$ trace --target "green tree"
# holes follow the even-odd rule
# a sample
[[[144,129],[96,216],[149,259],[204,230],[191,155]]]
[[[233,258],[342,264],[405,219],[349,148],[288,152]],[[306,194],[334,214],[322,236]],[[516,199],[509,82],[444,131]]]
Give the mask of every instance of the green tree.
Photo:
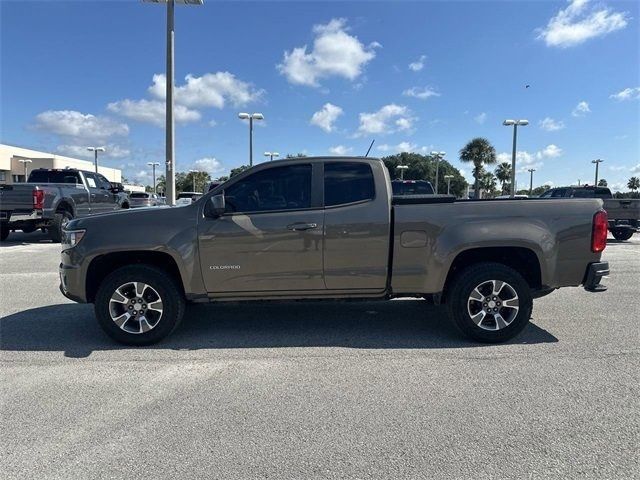
[[[531,196],[533,197],[537,197],[539,196],[551,188],[551,186],[549,185],[544,185],[536,187],[531,191]],[[517,190],[517,194],[525,195],[529,195],[529,193],[530,193],[528,188],[525,189]]]
[[[239,174],[250,168],[248,165],[241,165],[241,166],[231,169],[229,178],[231,178],[238,174]]]
[[[497,187],[497,178],[492,172],[483,170],[482,171],[479,176],[478,182],[479,188],[483,190],[489,197],[495,195]]]
[[[481,137],[477,137],[468,142],[460,151],[460,161],[474,164],[473,175],[475,179],[475,199],[479,198],[480,182],[480,178],[484,171],[484,166],[496,163],[496,154],[495,149],[491,143],[486,139]]]
[[[627,184],[627,187],[634,192],[639,189],[640,189],[640,179],[634,176],[629,179],[629,180]]]
[[[398,154],[385,157],[382,159],[388,170],[392,179],[398,179],[401,177],[400,172],[397,167],[400,165],[405,165],[409,167],[404,173],[404,178],[410,180],[429,180],[435,187],[435,159],[430,156],[421,155],[416,153],[403,152]],[[458,170],[445,160],[440,160],[438,171],[439,183],[441,193],[446,187],[445,175],[452,175],[453,177],[450,182],[450,191],[452,195],[461,196],[465,193],[467,186],[467,182]]]
[[[211,180],[210,174],[203,171],[199,171],[195,172],[178,172],[176,175],[176,191],[179,192],[188,191],[203,192],[207,190],[208,184]]]
[[[507,185],[509,185],[509,192],[510,188],[511,170],[512,172],[511,164],[507,162],[499,163],[495,169],[494,173],[497,179],[501,184],[502,193],[505,194],[507,191]]]
[[[597,186],[603,187],[607,187],[608,183],[607,180],[603,178],[598,181],[598,185]]]

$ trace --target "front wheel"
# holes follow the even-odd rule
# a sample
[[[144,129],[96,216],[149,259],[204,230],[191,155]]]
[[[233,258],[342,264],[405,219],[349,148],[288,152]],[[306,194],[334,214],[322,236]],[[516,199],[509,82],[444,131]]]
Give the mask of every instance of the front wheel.
[[[57,243],[61,242],[63,235],[63,229],[73,218],[70,212],[65,210],[55,214],[50,226],[48,230],[50,237],[52,241]]]
[[[95,311],[99,324],[107,334],[118,342],[131,345],[147,345],[155,343],[172,333],[181,321],[185,308],[185,300],[176,282],[165,272],[152,266],[136,265],[119,268],[107,276],[98,288],[95,303]]]
[[[0,241],[5,241],[8,237],[10,233],[10,230],[8,225],[3,223],[1,224],[0,225]]]
[[[447,300],[449,315],[459,330],[468,337],[481,342],[496,343],[511,339],[526,327],[531,316],[533,303],[530,287],[518,272],[502,264],[494,263],[481,263],[466,268],[457,274],[448,290]]]
[[[615,239],[619,241],[624,241],[629,240],[632,236],[634,232],[630,229],[613,229],[611,232]]]

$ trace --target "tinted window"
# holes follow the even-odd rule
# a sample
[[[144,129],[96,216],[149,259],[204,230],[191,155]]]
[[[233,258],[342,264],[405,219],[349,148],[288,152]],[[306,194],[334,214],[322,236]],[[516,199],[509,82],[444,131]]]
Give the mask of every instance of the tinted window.
[[[225,190],[225,200],[228,212],[249,212],[311,208],[311,180],[312,172],[311,165],[295,165],[271,168],[257,172],[232,185]]]
[[[130,194],[130,198],[148,198],[149,194],[140,192],[134,192]]]
[[[567,189],[563,188],[559,188],[561,189],[556,189],[552,191],[551,197],[556,198],[565,196],[567,192]]]
[[[594,190],[590,189],[574,189],[572,195],[573,198],[593,198],[595,197]]]
[[[80,183],[78,173],[73,171],[61,171],[33,170],[29,176],[29,182],[38,183],[66,183],[73,184]]]
[[[427,195],[434,194],[434,190],[430,183],[426,181],[392,181],[392,190],[394,195]]]
[[[326,163],[324,167],[324,191],[325,205],[330,206],[350,203],[365,200],[374,199],[375,191],[373,174],[369,165],[364,163],[355,163],[341,162],[339,163]]]
[[[97,174],[96,173],[96,177],[98,181],[98,187],[101,188],[107,189],[107,190],[111,188],[111,185],[109,181],[103,175]]]
[[[596,198],[612,198],[612,195],[610,189],[602,187],[598,188],[596,188],[596,195],[595,193]]]
[[[541,197],[539,198],[550,198],[553,192],[553,190],[548,190],[539,196]]]

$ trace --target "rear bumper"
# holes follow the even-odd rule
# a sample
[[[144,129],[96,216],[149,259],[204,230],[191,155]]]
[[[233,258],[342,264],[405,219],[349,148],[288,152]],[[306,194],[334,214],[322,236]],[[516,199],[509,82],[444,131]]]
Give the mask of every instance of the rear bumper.
[[[588,265],[585,276],[584,289],[590,292],[599,292],[608,290],[606,286],[599,284],[602,278],[609,275],[610,271],[608,262],[595,262]]]
[[[0,220],[5,221],[10,223],[27,221],[42,220],[43,218],[43,214],[42,210],[33,210],[31,211],[20,211],[16,213],[9,211],[0,211]]]

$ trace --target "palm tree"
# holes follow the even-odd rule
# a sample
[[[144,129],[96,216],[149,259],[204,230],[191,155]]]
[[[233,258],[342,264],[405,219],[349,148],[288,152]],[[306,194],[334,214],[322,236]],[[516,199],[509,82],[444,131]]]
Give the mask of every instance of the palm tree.
[[[505,193],[507,183],[510,182],[511,176],[511,164],[507,162],[501,162],[496,168],[494,173],[496,177],[501,184],[502,193]]]
[[[633,191],[639,190],[640,186],[640,180],[638,177],[632,176],[629,180],[627,184],[627,187]]]
[[[487,139],[479,137],[477,137],[468,142],[459,152],[461,161],[463,162],[474,163],[473,174],[475,181],[475,198],[479,199],[479,178],[482,172],[484,165],[494,164],[496,161],[496,154],[495,149]]]
[[[491,172],[485,171],[483,170],[479,176],[479,187],[489,195],[495,192],[496,188],[496,176]]]
[[[600,179],[597,186],[603,187],[607,187],[608,185],[608,183],[606,179]]]

